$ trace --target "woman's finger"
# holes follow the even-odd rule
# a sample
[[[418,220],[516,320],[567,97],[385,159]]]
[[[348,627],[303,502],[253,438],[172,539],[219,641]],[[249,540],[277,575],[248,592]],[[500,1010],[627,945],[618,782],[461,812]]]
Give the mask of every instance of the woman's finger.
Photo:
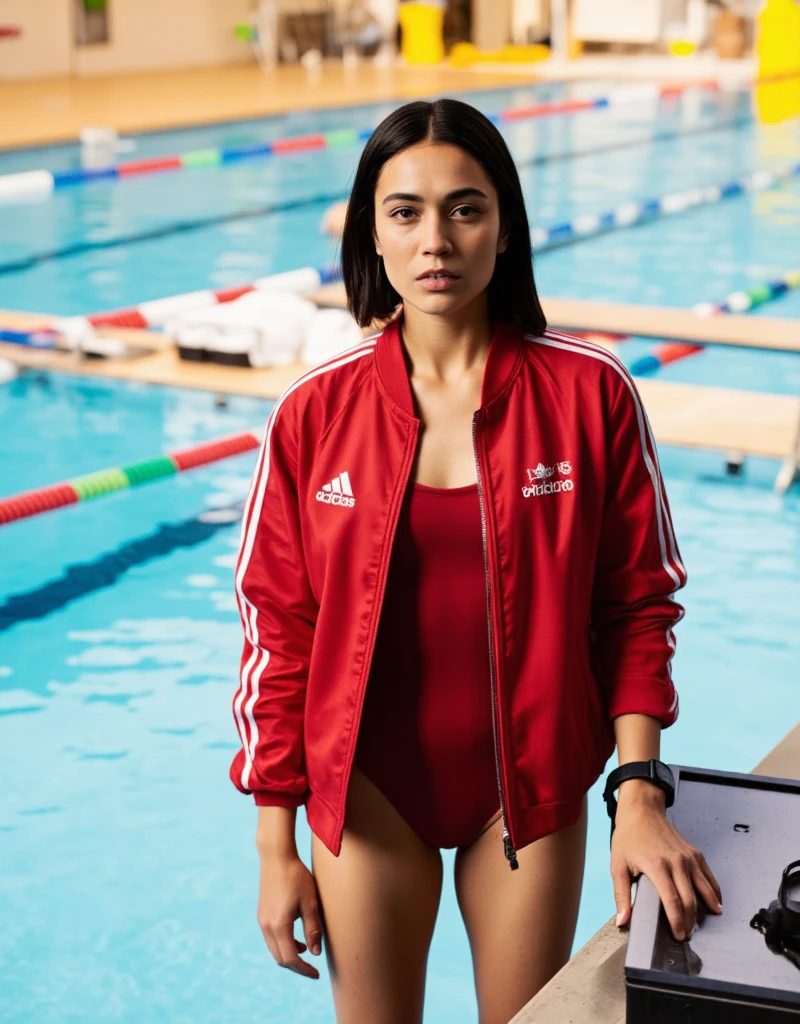
[[[682,942],[686,937],[684,920],[683,903],[676,888],[667,860],[657,860],[655,864],[644,872],[656,888],[675,939]]]
[[[710,885],[717,903],[722,904],[722,895],[720,886],[701,851],[697,851],[697,860],[702,873],[708,881],[709,886]],[[713,909],[712,904],[708,903],[709,907]]]
[[[278,945],[274,937],[271,927],[265,924],[262,925],[259,921],[259,925],[263,936],[269,951],[276,963],[280,964],[281,960]]]
[[[697,899],[692,879],[691,870],[692,861],[687,855],[677,854],[671,863],[671,870],[673,882],[681,901],[684,926],[684,935],[686,939],[690,938],[695,927],[697,918]]]
[[[305,940],[312,954],[319,955],[321,951],[322,928],[318,903],[316,899],[307,899],[301,905],[301,910]]]
[[[273,931],[280,955],[279,964],[303,976],[316,979],[320,977],[316,968],[302,960],[298,954],[295,945],[296,941],[293,932],[293,921],[282,921]]]
[[[702,899],[707,908],[713,912],[717,913],[721,913],[721,903],[717,895],[718,887],[714,888],[713,877],[709,878],[707,873],[703,869],[702,862],[702,858],[696,858],[693,862],[691,870],[691,875],[693,883],[698,894]]]
[[[616,922],[618,927],[625,925],[629,919],[631,908],[631,881],[630,872],[624,864],[612,869],[612,876],[617,915]]]

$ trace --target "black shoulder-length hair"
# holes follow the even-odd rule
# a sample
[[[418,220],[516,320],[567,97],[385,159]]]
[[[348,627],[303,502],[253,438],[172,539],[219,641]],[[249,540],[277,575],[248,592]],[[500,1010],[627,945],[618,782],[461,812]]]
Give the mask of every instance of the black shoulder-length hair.
[[[382,167],[390,158],[407,148],[424,141],[457,146],[474,158],[483,168],[498,194],[501,229],[508,230],[508,246],[498,257],[488,288],[488,310],[491,321],[513,322],[538,335],[545,331],[546,321],[534,283],[529,225],[518,172],[505,141],[495,125],[477,109],[461,101],[445,98],[431,102],[417,101],[403,105],[385,118],[369,138],[360,158],[348,206],[341,245],[341,263],[349,310],[361,326],[390,318],[401,298],[390,283],[374,245],[374,195]]]

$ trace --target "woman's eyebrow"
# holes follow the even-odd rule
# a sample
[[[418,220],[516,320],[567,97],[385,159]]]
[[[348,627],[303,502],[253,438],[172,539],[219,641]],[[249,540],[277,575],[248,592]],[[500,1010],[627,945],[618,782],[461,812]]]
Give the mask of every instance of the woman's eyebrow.
[[[466,187],[449,192],[444,198],[445,201],[451,201],[471,196],[476,196],[485,199],[489,198],[487,194],[481,190],[475,187]],[[382,202],[382,205],[388,202],[399,200],[411,202],[424,203],[424,198],[416,194],[400,192],[394,192],[385,197]]]

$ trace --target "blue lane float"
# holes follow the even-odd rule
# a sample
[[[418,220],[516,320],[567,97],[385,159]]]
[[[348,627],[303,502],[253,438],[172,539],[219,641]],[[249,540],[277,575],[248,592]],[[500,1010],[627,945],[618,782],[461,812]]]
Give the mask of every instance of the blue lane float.
[[[32,348],[51,349],[55,347],[56,340],[59,336],[56,331],[48,329],[39,329],[26,331],[5,329],[0,328],[0,342],[21,345]]]

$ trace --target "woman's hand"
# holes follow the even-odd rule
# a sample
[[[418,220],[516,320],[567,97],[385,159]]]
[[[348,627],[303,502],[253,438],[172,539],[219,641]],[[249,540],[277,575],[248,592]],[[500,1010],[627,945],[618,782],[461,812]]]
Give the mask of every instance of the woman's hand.
[[[319,970],[299,957],[308,947],[313,955],[320,955],[322,932],[316,884],[313,875],[296,853],[279,851],[260,852],[260,885],[257,916],[259,925],[270,952],[278,964],[306,977],[319,979]],[[302,918],[305,943],[294,938],[294,921],[298,916]]]
[[[722,914],[721,890],[702,853],[688,842],[666,817],[664,794],[649,782],[642,782],[646,788],[620,795],[611,847],[611,870],[618,914],[616,922],[619,928],[629,923],[631,911],[631,881],[643,872],[654,885],[663,905],[675,939],[681,941],[689,939],[697,922],[697,894],[712,912]]]

